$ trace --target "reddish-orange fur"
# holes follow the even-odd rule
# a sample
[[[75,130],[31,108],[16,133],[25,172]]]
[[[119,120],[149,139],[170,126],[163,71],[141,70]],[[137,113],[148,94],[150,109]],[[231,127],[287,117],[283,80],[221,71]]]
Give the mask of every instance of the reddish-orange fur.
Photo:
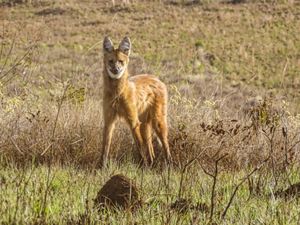
[[[122,41],[118,49],[111,48],[109,52],[104,45],[104,63],[103,78],[104,82],[103,105],[104,125],[102,159],[103,166],[105,165],[108,157],[114,126],[117,118],[123,118],[129,125],[143,161],[147,165],[152,164],[155,156],[152,144],[152,134],[154,129],[163,146],[167,160],[171,159],[168,142],[167,111],[167,90],[165,84],[153,75],[138,75],[129,78],[127,67],[129,62],[129,54],[130,48],[126,51],[122,50]],[[121,78],[117,79],[110,78],[108,70],[111,65],[116,65],[111,62],[118,62],[126,68]],[[130,42],[128,38],[127,39],[130,47]]]

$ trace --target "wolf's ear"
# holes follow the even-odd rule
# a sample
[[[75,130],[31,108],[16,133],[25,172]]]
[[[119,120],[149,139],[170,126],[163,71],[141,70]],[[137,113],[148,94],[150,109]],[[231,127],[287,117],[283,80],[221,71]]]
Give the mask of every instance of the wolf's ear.
[[[103,48],[104,52],[112,52],[114,49],[113,44],[109,37],[106,36],[104,39],[103,44]]]
[[[119,50],[128,56],[129,56],[131,48],[131,43],[129,37],[124,37],[119,46]]]

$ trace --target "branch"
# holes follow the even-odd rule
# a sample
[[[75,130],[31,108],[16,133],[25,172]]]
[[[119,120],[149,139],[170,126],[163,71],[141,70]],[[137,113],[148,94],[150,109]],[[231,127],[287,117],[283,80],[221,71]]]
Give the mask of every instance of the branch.
[[[237,192],[240,186],[250,177],[264,165],[271,157],[270,156],[266,159],[260,164],[256,167],[240,181],[236,186],[234,190],[226,207],[221,216],[222,219],[224,219],[226,215],[228,210],[230,207]]]
[[[210,221],[212,221],[214,212],[215,204],[215,191],[217,182],[218,172],[219,174],[218,167],[218,163],[224,158],[228,155],[227,153],[221,156],[216,160],[215,161],[215,167],[214,172],[213,174],[205,170],[201,164],[201,168],[203,169],[204,173],[208,175],[213,178],[213,183],[211,193],[211,198],[210,215]]]
[[[47,146],[47,148],[43,151],[41,155],[43,155],[51,148],[52,150],[54,138],[56,129],[59,116],[62,106],[63,102],[65,98],[66,93],[70,85],[67,81],[67,84],[64,89],[63,93],[58,104],[58,108],[56,116],[54,123],[53,129],[52,131],[51,140],[50,140],[51,142],[49,146]]]
[[[188,167],[192,165],[195,161],[199,159],[199,158],[206,150],[206,148],[200,152],[197,156],[187,162],[184,166],[181,172],[180,184],[178,194],[178,200],[181,197],[182,189],[184,175]]]

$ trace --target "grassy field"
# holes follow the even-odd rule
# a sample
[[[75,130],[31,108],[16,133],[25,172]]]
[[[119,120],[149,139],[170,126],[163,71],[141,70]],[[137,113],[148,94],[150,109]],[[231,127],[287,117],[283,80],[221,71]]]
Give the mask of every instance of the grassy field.
[[[210,202],[212,181],[207,175],[195,168],[190,168],[183,177],[183,186],[179,185],[182,175],[181,171],[153,170],[141,170],[130,164],[124,164],[120,166],[112,165],[109,169],[95,171],[81,170],[72,166],[62,168],[53,166],[50,171],[47,167],[33,167],[26,170],[14,168],[1,169],[1,224],[133,224],[206,224],[210,219]],[[226,207],[236,185],[245,174],[244,172],[236,173],[233,177],[232,173],[220,173],[216,187],[216,195],[213,220],[215,224],[299,224],[299,200],[291,198],[286,201],[274,198],[273,179],[266,171],[259,176],[255,175],[251,179],[254,183],[253,188],[248,182],[240,188],[233,202],[224,219],[220,218]],[[143,207],[135,212],[125,211],[98,213],[93,207],[93,200],[102,184],[113,174],[118,173],[126,174],[136,181],[145,202]],[[189,199],[194,206],[202,204],[201,208],[189,210],[181,213],[170,207],[178,197]],[[299,171],[295,170],[289,176],[292,182],[299,181]],[[282,187],[286,186],[283,178],[278,185]],[[190,172],[194,176],[189,176]]]
[[[144,1],[132,0],[128,4],[110,1],[48,0],[15,1],[0,0],[0,205],[0,224],[7,224],[299,224],[299,201],[296,196],[281,198],[275,194],[299,181],[300,103],[300,3],[292,0],[270,1],[249,0],[241,4],[234,4],[230,1]],[[130,74],[153,73],[167,84],[169,92],[169,140],[174,162],[171,168],[165,168],[159,146],[155,142],[156,162],[153,168],[139,168],[135,162],[136,151],[128,129],[122,124],[115,130],[111,155],[111,166],[106,169],[97,169],[102,137],[102,40],[108,34],[116,44],[126,35],[130,36],[133,46],[130,65]],[[137,212],[123,211],[99,213],[92,206],[97,192],[109,177],[119,173],[129,176],[137,183],[144,205]],[[190,209],[185,212],[179,212],[171,206],[178,199],[187,199]]]

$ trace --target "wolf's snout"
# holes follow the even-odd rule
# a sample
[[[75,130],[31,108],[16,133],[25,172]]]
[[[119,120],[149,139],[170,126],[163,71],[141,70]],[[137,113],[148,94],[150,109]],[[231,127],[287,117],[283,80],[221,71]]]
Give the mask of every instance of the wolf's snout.
[[[115,74],[117,74],[121,72],[121,68],[111,68],[111,72]]]

